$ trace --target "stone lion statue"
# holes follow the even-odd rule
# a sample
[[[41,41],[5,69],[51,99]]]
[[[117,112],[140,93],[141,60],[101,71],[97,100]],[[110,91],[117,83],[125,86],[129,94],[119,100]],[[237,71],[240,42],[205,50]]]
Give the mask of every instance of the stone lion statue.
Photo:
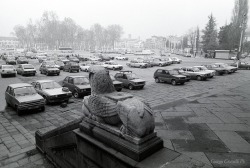
[[[155,125],[153,111],[149,105],[149,104],[129,94],[121,92],[116,92],[115,88],[107,70],[103,67],[99,66],[93,66],[89,68],[89,77],[91,88],[91,95],[84,98],[83,103],[82,109],[85,116],[93,120],[107,124],[120,127],[121,133],[140,138],[146,136],[154,131]]]

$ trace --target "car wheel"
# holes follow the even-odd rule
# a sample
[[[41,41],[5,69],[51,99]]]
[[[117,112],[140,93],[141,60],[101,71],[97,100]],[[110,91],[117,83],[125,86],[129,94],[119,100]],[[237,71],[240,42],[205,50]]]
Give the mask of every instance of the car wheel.
[[[40,73],[41,74],[43,74],[41,70]]]
[[[144,87],[145,86],[140,86],[140,89],[143,89]]]
[[[123,89],[121,88],[122,89],[117,89],[117,92],[119,92]]]
[[[79,98],[79,94],[76,90],[73,94],[73,95],[75,98]]]
[[[72,71],[73,70],[69,69],[69,72],[72,73]]]
[[[59,76],[61,74],[59,73],[56,75]]]
[[[46,111],[45,110],[45,106],[42,106],[41,109],[42,112]]]
[[[171,84],[175,86],[176,85],[176,81],[174,79],[173,81],[172,79]]]
[[[197,80],[200,81],[202,80],[201,76],[197,76]]]
[[[1,77],[4,78],[4,76],[5,75],[1,74]]]
[[[114,72],[115,71],[115,67],[113,67]]]
[[[229,74],[229,71],[227,70],[226,69],[225,74]]]
[[[132,84],[129,84],[128,88],[131,90],[135,89],[134,88]]]
[[[159,78],[155,78],[155,82],[157,83],[161,83],[160,82]]]
[[[140,64],[140,68],[144,68],[141,66]]]

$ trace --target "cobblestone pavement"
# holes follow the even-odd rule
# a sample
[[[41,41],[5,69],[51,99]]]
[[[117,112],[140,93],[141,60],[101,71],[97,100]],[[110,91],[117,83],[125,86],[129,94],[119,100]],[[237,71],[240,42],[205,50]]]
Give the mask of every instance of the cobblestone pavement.
[[[158,84],[151,79],[147,84],[143,90],[132,90],[124,89],[123,91],[128,92],[148,100],[151,105],[155,110],[156,130],[159,136],[163,138],[165,147],[175,150],[202,162],[207,166],[222,167],[227,167],[231,166],[240,167],[250,167],[250,107],[250,72],[241,70],[234,74],[229,75],[217,76],[206,81],[192,81],[187,83],[183,86],[174,86],[163,83]],[[58,105],[46,106],[45,112],[31,112],[18,117],[16,113],[12,108],[7,107],[4,111],[0,112],[0,167],[53,167],[36,149],[34,135],[35,131],[39,130],[45,132],[71,121],[81,117],[81,99],[72,99],[72,101],[66,108],[62,108]],[[139,68],[137,72],[142,71]]]

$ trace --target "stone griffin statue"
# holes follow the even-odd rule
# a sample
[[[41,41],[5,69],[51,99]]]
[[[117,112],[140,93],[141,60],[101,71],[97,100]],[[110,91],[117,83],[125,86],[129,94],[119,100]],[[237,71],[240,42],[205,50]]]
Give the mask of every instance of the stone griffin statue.
[[[83,103],[82,109],[85,116],[93,120],[106,124],[114,126],[119,127],[122,135],[126,134],[135,137],[141,138],[154,132],[155,125],[153,111],[149,105],[149,104],[144,101],[129,94],[121,92],[116,92],[115,88],[107,70],[103,67],[99,66],[93,66],[89,68],[89,77],[91,88],[91,95],[84,98]]]

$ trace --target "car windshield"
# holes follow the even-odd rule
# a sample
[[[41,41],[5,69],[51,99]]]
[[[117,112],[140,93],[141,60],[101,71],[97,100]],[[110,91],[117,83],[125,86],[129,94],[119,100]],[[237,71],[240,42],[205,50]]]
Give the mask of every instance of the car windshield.
[[[59,61],[54,62],[58,65],[64,65],[64,63],[60,61]]]
[[[31,65],[23,65],[23,68],[26,69],[33,69],[35,68]]]
[[[169,70],[170,75],[178,75],[179,74],[178,71],[174,70],[170,71]]]
[[[13,57],[9,57],[6,59],[11,60],[15,60],[15,58]]]
[[[27,58],[23,57],[19,57],[20,60],[25,60]]]
[[[111,62],[110,65],[119,65],[117,63],[113,62]]]
[[[199,72],[200,71],[199,68],[196,67],[191,69],[195,72]]]
[[[22,96],[36,94],[36,89],[35,91],[34,87],[30,86],[24,86],[26,87],[22,87],[16,88],[14,90],[15,96]]]
[[[138,79],[138,78],[135,74],[131,73],[126,75],[128,76],[127,77],[129,80]]]
[[[41,89],[48,89],[61,88],[61,87],[57,82],[51,81],[53,82],[47,82],[41,83]]]
[[[11,69],[15,68],[11,65],[6,65],[2,66],[2,69]]]
[[[74,78],[74,84],[77,85],[84,85],[89,84],[89,80],[87,78],[83,77],[76,77],[78,78]]]

